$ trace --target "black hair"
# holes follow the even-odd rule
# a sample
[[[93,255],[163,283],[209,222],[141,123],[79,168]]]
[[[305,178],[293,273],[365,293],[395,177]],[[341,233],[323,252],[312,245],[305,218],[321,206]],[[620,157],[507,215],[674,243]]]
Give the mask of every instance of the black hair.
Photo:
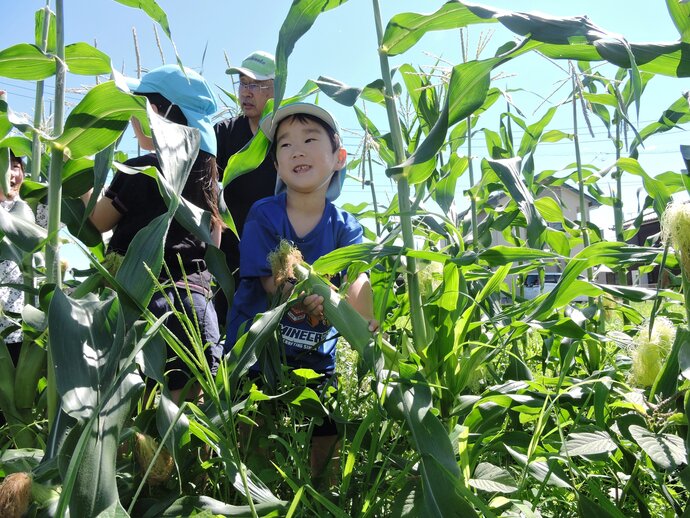
[[[11,149],[10,150],[10,163],[13,164],[18,164],[22,167],[22,171],[24,171],[24,162],[22,157],[18,156],[15,155]]]
[[[192,171],[202,171],[202,188],[207,206],[211,213],[212,221],[213,225],[219,225],[221,229],[226,227],[220,215],[218,207],[219,190],[218,183],[218,171],[215,156],[203,150],[199,150],[197,158],[192,168]],[[152,105],[156,105],[159,115],[163,116],[167,113],[166,119],[172,122],[183,125],[188,126],[188,121],[179,106],[174,104],[164,96],[158,93],[136,93],[146,97]]]
[[[276,161],[277,137],[278,130],[282,124],[288,121],[296,121],[303,124],[309,121],[319,124],[326,132],[331,142],[333,152],[335,152],[342,146],[339,134],[327,123],[319,117],[305,113],[297,113],[287,117],[280,121],[274,133],[274,138],[269,152],[274,162]]]

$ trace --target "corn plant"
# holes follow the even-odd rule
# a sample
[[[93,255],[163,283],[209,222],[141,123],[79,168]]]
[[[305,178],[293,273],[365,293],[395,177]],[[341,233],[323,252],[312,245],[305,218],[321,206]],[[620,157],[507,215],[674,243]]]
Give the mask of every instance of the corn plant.
[[[179,196],[197,143],[191,130],[166,124],[149,111],[143,99],[123,92],[108,57],[86,43],[64,45],[62,1],[56,2],[55,16],[42,9],[38,18],[39,47],[24,44],[0,51],[0,76],[39,82],[64,72],[114,76],[92,88],[65,119],[58,113],[51,133],[39,128],[38,109],[33,127],[17,121],[6,102],[0,100],[0,147],[31,156],[36,172],[44,159],[42,145],[52,156],[49,175],[34,174],[22,193],[31,204],[47,198],[51,216],[47,232],[18,215],[0,210],[3,259],[32,254],[50,243],[46,269],[35,271],[39,286],[21,316],[27,343],[14,373],[0,355],[0,407],[8,419],[0,460],[0,475],[32,470],[36,511],[52,516],[185,516],[200,513],[234,516],[436,516],[563,515],[652,516],[688,512],[686,415],[688,406],[687,315],[674,311],[688,296],[669,289],[653,290],[581,280],[582,272],[601,265],[622,270],[643,265],[677,266],[683,259],[654,246],[642,247],[604,240],[595,223],[567,221],[557,199],[539,197],[546,190],[578,176],[594,197],[605,198],[591,178],[596,172],[575,160],[561,176],[539,168],[537,150],[567,136],[548,129],[557,107],[531,120],[512,106],[500,115],[497,132],[492,129],[486,112],[501,96],[490,76],[505,63],[533,50],[555,59],[605,60],[627,71],[626,85],[590,74],[575,84],[572,95],[589,101],[600,119],[622,125],[652,74],[685,76],[688,6],[671,0],[666,3],[683,39],[670,45],[632,45],[583,19],[551,18],[449,1],[434,14],[398,13],[384,26],[376,0],[371,4],[381,76],[359,88],[321,77],[308,82],[291,100],[321,92],[353,109],[399,192],[390,207],[371,211],[380,225],[375,242],[338,250],[300,271],[301,288],[324,294],[326,315],[354,351],[342,394],[313,390],[308,372],[285,372],[274,362],[277,393],[265,393],[243,377],[256,358],[273,359],[274,330],[295,296],[258,317],[213,378],[203,359],[203,347],[194,321],[175,311],[194,345],[185,348],[146,308],[163,268],[161,244],[173,216],[208,243],[207,216]],[[169,210],[140,233],[115,275],[103,267],[105,244],[85,216],[90,210],[77,198],[89,188],[102,189],[111,167],[156,178]],[[409,63],[391,74],[387,58],[407,52],[427,31],[481,26],[501,23],[524,39],[501,46],[496,56],[457,63],[440,82]],[[641,176],[651,205],[662,215],[672,194],[688,188],[677,172],[651,177],[635,161],[645,139],[689,120],[685,99],[674,102],[657,122],[636,132],[626,156],[615,161],[615,173]],[[331,415],[345,431],[333,496],[323,492],[308,470],[309,441],[315,420]],[[289,58],[302,34],[318,28],[318,17],[343,3],[295,1],[281,29],[277,52],[276,107],[284,100]],[[321,277],[348,269],[351,276],[369,270],[385,335],[369,336],[365,323]],[[132,115],[150,121],[164,175],[153,169],[132,172],[115,163],[117,141]],[[144,396],[143,376],[162,382],[166,343],[186,363],[204,392],[204,402],[175,404],[164,389],[156,399]],[[61,286],[57,230],[64,223],[91,258],[90,277]],[[510,278],[558,264],[564,271],[554,290],[529,301],[506,288]],[[486,142],[487,157],[481,159],[468,192],[475,207],[468,223],[453,219],[457,179],[470,169],[480,133]],[[619,331],[604,334],[596,323],[603,309],[573,302],[580,297],[615,297],[625,302],[614,310],[625,317]],[[260,135],[225,168],[224,185],[263,160],[268,142]],[[206,259],[222,288],[232,294],[223,258],[211,249]],[[38,399],[41,355],[51,354],[46,411]],[[166,16],[155,2],[119,2],[143,8],[171,36]],[[242,447],[244,429],[272,456],[256,455]],[[390,129],[378,129],[369,114],[384,108]],[[677,331],[658,340],[655,319]],[[491,196],[500,191],[509,201],[503,208],[491,206]],[[589,228],[591,241],[570,258],[582,234]],[[526,130],[519,144],[513,141],[512,125]],[[502,233],[508,245],[491,243],[491,231]],[[651,299],[659,305],[645,316]],[[435,202],[436,215],[424,209]]]

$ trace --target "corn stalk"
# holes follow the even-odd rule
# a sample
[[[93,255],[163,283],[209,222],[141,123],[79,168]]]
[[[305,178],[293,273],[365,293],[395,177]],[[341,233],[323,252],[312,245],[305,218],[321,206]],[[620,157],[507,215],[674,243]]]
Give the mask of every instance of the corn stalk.
[[[48,241],[46,247],[46,282],[55,284],[58,290],[61,285],[61,274],[59,254],[59,230],[61,214],[62,172],[64,157],[63,149],[54,145],[52,152],[49,173],[48,198]],[[66,74],[65,57],[63,0],[56,0],[56,39],[57,43],[56,56],[55,98],[53,135],[62,134],[64,121],[65,78]],[[51,350],[49,342],[48,351],[47,396],[48,414],[48,422],[52,424],[57,414],[58,398]]]
[[[406,273],[406,278],[410,305],[413,339],[416,346],[423,346],[427,345],[426,328],[418,280],[416,276],[416,259],[407,256]],[[405,156],[402,133],[396,107],[391,74],[387,56],[379,50],[379,57],[382,75],[385,87],[385,100],[395,155],[397,163],[404,162]],[[411,216],[410,193],[408,179],[403,175],[399,175],[396,179],[402,232],[404,246],[408,249],[414,249],[414,241]],[[383,32],[380,9],[378,0],[373,1],[377,39],[380,47],[383,40]]]
[[[32,151],[31,170],[30,175],[32,180],[38,181],[40,176],[42,151],[38,132],[34,131],[32,137]],[[34,111],[34,120],[33,122],[34,128],[39,128],[42,122],[43,116],[44,81],[41,80],[36,83],[36,89]],[[43,52],[47,52],[50,23],[50,19],[52,14],[49,7],[49,2],[48,0],[44,9],[42,32],[41,49]]]

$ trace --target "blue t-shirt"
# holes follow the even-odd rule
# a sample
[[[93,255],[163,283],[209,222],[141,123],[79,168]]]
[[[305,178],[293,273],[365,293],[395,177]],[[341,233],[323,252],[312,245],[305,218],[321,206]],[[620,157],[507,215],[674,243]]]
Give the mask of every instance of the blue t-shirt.
[[[304,237],[297,237],[288,217],[286,209],[286,193],[257,201],[251,208],[244,226],[240,242],[240,282],[227,318],[228,325],[227,329],[226,352],[235,344],[240,326],[246,322],[250,323],[257,314],[265,312],[269,306],[270,297],[263,288],[260,278],[273,275],[267,258],[269,253],[276,249],[281,239],[291,240],[301,252],[305,261],[310,264],[331,251],[353,244],[361,243],[363,234],[360,224],[352,215],[327,201],[320,221],[315,228]],[[305,314],[293,309],[285,314],[280,324],[283,343],[288,364],[296,368],[309,368],[321,373],[332,373],[335,366],[335,339],[327,340],[316,348],[316,344],[335,334],[335,329],[321,322],[314,322]]]

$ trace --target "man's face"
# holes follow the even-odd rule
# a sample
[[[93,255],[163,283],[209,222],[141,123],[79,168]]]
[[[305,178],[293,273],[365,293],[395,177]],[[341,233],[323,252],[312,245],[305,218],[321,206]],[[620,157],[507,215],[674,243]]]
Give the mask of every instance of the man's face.
[[[274,97],[274,80],[272,79],[261,81],[256,80],[244,75],[240,75],[239,97],[243,114],[248,118],[256,120],[260,119],[262,112],[267,101]]]

